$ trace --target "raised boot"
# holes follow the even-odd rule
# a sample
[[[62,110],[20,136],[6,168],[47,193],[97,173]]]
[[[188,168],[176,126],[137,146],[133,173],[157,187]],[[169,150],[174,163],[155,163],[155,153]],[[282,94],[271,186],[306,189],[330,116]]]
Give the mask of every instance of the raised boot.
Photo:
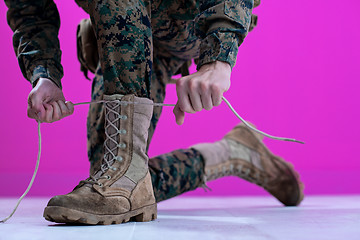
[[[104,96],[105,104],[105,129],[106,139],[104,143],[104,157],[100,166],[88,179],[81,181],[75,189],[68,194],[53,197],[49,202],[44,212],[44,216],[47,220],[60,223],[103,224],[116,224],[131,221],[150,221],[157,218],[157,206],[155,201],[151,179],[148,168],[148,157],[146,153],[147,138],[149,125],[153,110],[152,100],[136,97],[133,95],[112,95],[110,96]]]
[[[192,148],[200,152],[205,161],[205,174],[207,182],[225,176],[237,176],[250,182],[261,186],[286,206],[295,206],[300,204],[304,197],[303,190],[304,187],[299,178],[299,174],[296,172],[291,164],[285,161],[280,157],[274,155],[262,142],[263,136],[249,129],[243,124],[239,124],[234,128],[220,141],[213,143],[205,143],[192,146]]]

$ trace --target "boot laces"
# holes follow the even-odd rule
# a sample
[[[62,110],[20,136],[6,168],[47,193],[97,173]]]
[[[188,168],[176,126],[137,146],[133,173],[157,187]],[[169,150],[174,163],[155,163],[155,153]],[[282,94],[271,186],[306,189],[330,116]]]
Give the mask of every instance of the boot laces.
[[[120,100],[116,100],[112,101],[109,101],[104,104],[107,111],[105,117],[107,123],[108,123],[105,127],[105,132],[104,151],[104,155],[102,163],[99,170],[93,175],[92,175],[87,179],[80,182],[81,183],[97,184],[97,185],[101,186],[103,185],[97,181],[100,179],[111,179],[110,175],[104,175],[105,172],[110,169],[116,172],[117,168],[111,166],[117,161],[121,162],[123,159],[122,157],[115,154],[119,148],[123,149],[127,147],[125,143],[118,143],[117,139],[119,135],[125,135],[127,130],[118,128],[116,123],[120,120],[127,120],[127,115],[121,115],[116,109],[122,105],[127,105],[127,103],[121,102]],[[110,114],[114,114],[113,120],[110,120]],[[114,133],[110,134],[110,128]],[[113,147],[109,147],[110,143],[112,143]]]

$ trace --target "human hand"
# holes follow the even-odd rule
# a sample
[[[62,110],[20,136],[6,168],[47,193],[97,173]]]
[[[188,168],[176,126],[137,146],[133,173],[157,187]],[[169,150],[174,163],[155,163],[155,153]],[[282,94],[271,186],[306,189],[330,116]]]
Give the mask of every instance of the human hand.
[[[219,106],[222,100],[223,93],[229,89],[230,85],[231,67],[227,62],[216,61],[204,65],[195,73],[181,78],[176,81],[176,88],[178,99],[173,111],[178,125],[182,125],[184,121],[185,113],[193,113],[203,110],[201,109],[210,110],[215,106]]]
[[[72,114],[74,110],[74,105],[70,102],[65,100],[62,90],[53,83],[50,79],[44,78],[40,78],[35,86],[30,93],[28,97],[28,107],[27,111],[28,117],[39,121],[44,122],[50,123],[61,119]]]

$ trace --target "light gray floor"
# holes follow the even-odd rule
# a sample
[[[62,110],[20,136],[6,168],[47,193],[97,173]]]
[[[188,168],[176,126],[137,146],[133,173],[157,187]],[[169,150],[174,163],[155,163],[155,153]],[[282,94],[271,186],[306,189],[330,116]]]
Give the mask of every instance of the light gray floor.
[[[125,240],[136,239],[145,240],[156,239],[183,240],[238,239],[245,240],[249,239],[260,240],[266,239],[307,240],[315,239],[320,240],[360,240],[360,196],[308,196],[300,207],[283,207],[274,199],[270,197],[205,198],[174,198],[158,205],[158,220],[148,223],[128,223],[120,225],[100,226],[70,226],[50,223],[42,218],[42,211],[48,199],[40,198],[28,198],[23,201],[14,217],[4,224],[0,224],[0,240],[27,239],[31,240],[44,239],[51,240],[62,239],[89,240],[93,239],[102,240],[118,239]],[[0,198],[0,219],[10,212],[17,199],[10,199]]]

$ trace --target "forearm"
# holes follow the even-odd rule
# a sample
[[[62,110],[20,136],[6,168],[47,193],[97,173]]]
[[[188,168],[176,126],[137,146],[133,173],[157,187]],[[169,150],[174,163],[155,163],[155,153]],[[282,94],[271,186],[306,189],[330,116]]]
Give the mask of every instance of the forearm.
[[[57,86],[61,88],[61,79],[63,75],[63,70],[61,64],[61,54],[58,37],[58,33],[60,25],[59,15],[56,6],[52,0],[35,1],[25,0],[4,0],[8,8],[7,16],[8,24],[14,32],[13,39],[13,45],[19,64],[21,70],[25,78],[34,86],[40,77],[51,79]]]
[[[200,51],[198,69],[203,65],[210,62],[219,61],[227,62],[232,68],[235,65],[238,49],[247,34],[251,19],[251,14],[253,6],[253,0],[243,0],[239,1],[231,0],[203,0],[200,5],[200,13],[195,20],[195,29],[196,33],[202,40]]]

